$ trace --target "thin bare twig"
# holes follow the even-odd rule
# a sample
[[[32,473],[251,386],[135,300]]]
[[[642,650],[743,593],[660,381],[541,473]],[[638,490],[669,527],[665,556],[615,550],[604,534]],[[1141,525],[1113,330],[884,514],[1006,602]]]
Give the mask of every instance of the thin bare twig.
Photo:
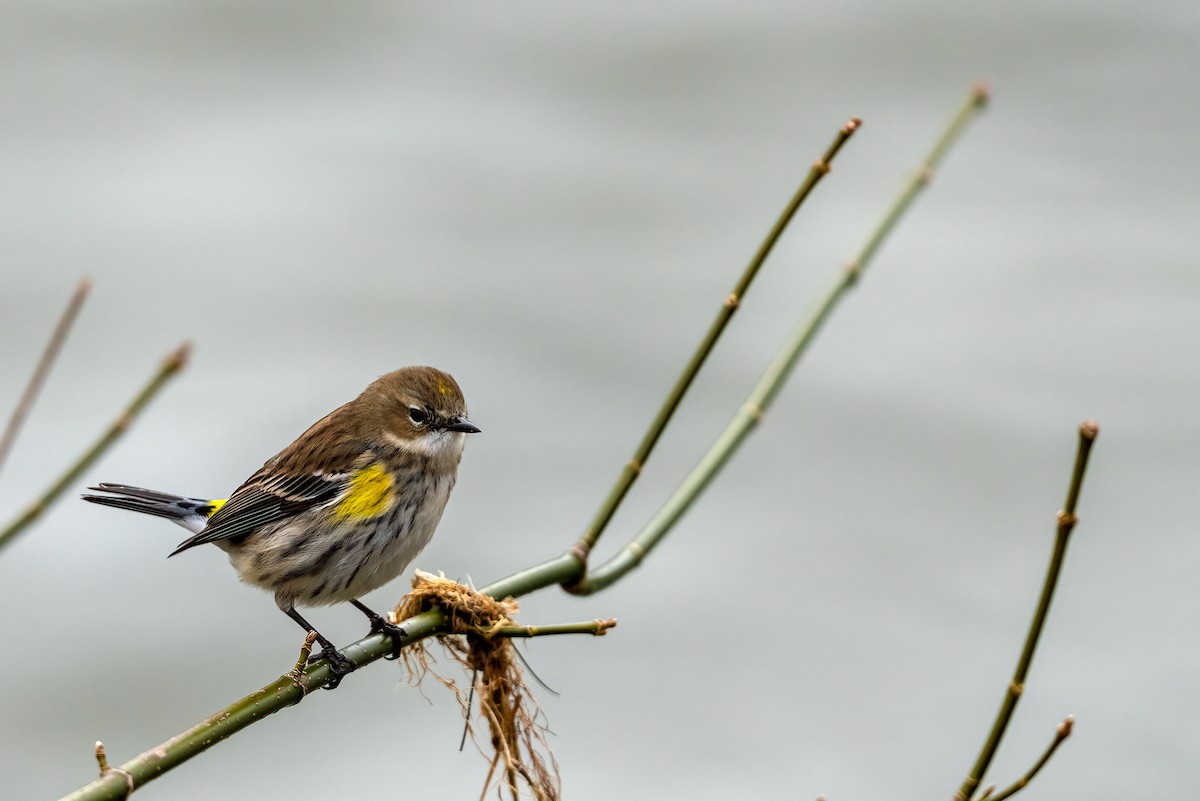
[[[977,83],[972,88],[968,99],[944,131],[922,164],[912,176],[887,212],[864,243],[858,254],[845,265],[852,280],[858,277],[896,223],[906,211],[918,194],[931,183],[938,165],[950,147],[959,137],[967,125],[986,105],[990,98],[990,90],[985,83]]]
[[[12,542],[23,530],[35,520],[97,459],[126,431],[136,417],[161,389],[185,364],[191,348],[186,342],[167,357],[150,380],[139,392],[124,411],[113,421],[97,441],[83,454],[37,499],[31,504],[13,521],[0,532],[0,549]]]
[[[1098,425],[1093,421],[1087,421],[1079,426],[1079,439],[1075,463],[1064,508],[1058,513],[1055,543],[1040,597],[1017,664],[992,728],[972,768],[954,797],[958,801],[967,801],[981,783],[1000,743],[1021,695],[1037,644],[1046,619],[1061,570],[1070,535],[1077,521],[1075,511],[1091,448],[1098,434]]]
[[[79,312],[91,289],[91,281],[85,278],[80,280],[71,296],[15,409],[0,439],[0,470],[1,470],[24,420],[32,406]]]
[[[1003,801],[1025,788],[1052,757],[1058,748],[1072,733],[1074,721],[1073,717],[1069,716],[1056,728],[1055,737],[1034,765],[1022,776],[1015,782],[997,795],[991,796],[991,801]],[[986,801],[982,796],[979,801]]]
[[[122,770],[113,768],[109,765],[104,744],[100,741],[96,741],[95,746],[95,756],[99,770],[99,775],[102,779],[109,776],[115,777],[119,781],[124,782],[126,789],[126,796],[134,791],[131,777]]]
[[[543,636],[570,634],[589,634],[595,636],[602,636],[617,625],[617,620],[613,618],[607,618],[576,623],[543,625],[539,626],[525,625],[501,626],[493,632],[479,630],[477,633],[487,636],[515,638],[529,638]]]
[[[827,288],[806,315],[800,319],[761,377],[743,406],[686,478],[631,541],[607,561],[587,573],[579,583],[564,586],[569,592],[586,595],[604,589],[638,566],[661,541],[732,456],[750,431],[758,425],[788,376],[832,310],[861,274],[883,241],[931,175],[948,149],[975,113],[982,108],[986,96],[977,86],[941,134],[921,165],[872,231],[856,256],[844,267],[837,270]]]
[[[751,283],[785,229],[801,205],[824,176],[830,172],[833,159],[844,144],[861,125],[861,120],[852,117],[841,129],[822,157],[813,164],[804,181],[781,214],[746,267],[731,293],[726,296],[716,317],[660,409],[631,458],[624,466],[620,475],[575,546],[585,560],[631,487],[641,473],[650,454],[685,394],[735,312],[739,307]]]

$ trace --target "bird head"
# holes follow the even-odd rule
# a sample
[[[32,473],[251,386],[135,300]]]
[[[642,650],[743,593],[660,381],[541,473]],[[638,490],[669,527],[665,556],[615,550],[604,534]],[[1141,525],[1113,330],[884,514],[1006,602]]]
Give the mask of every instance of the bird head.
[[[428,366],[415,366],[402,368],[382,376],[365,389],[359,400],[382,426],[385,437],[403,449],[435,455],[450,449],[461,450],[465,434],[481,431],[467,417],[467,407],[461,390],[456,381],[447,373]]]

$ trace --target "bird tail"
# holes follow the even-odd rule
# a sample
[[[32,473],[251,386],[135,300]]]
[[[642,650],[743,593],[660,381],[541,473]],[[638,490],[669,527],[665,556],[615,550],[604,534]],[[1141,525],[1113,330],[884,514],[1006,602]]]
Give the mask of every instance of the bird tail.
[[[224,500],[212,500],[192,498],[136,487],[118,484],[103,483],[88,488],[92,491],[105,494],[86,494],[82,496],[84,500],[106,506],[143,513],[166,518],[195,533],[202,531],[210,516],[224,504]]]

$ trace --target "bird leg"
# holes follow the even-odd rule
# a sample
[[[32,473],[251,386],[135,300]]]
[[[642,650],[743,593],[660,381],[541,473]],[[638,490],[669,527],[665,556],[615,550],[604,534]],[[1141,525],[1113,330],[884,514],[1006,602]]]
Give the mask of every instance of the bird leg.
[[[392,638],[393,649],[385,658],[391,660],[399,658],[402,648],[402,643],[407,634],[403,627],[389,622],[356,599],[349,602],[366,615],[370,622],[370,632],[383,634]]]
[[[308,657],[310,663],[323,660],[328,660],[333,677],[324,685],[324,689],[335,689],[345,675],[355,670],[357,666],[352,660],[344,655],[326,638],[322,635],[292,607],[283,611],[306,631],[315,634],[317,642],[323,647],[321,651]]]

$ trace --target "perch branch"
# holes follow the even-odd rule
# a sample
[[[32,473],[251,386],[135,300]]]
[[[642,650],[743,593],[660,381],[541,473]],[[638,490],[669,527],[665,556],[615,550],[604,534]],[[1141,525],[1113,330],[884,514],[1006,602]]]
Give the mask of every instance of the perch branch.
[[[72,294],[14,411],[0,439],[0,471],[4,463],[25,418],[32,406],[79,312],[91,289],[91,282],[86,277],[80,281]]]
[[[687,477],[634,538],[611,558],[587,574],[580,583],[565,586],[569,592],[585,595],[604,589],[638,566],[666,535],[727,462],[751,430],[759,423],[798,360],[847,289],[851,287],[911,202],[974,113],[982,107],[985,94],[977,86],[963,107],[957,112],[917,171],[872,231],[856,256],[845,268],[838,269],[820,297],[793,329],[739,411]]]
[[[1079,440],[1076,459],[1064,508],[1058,513],[1055,543],[1040,597],[1017,664],[992,728],[971,770],[954,797],[958,801],[967,801],[981,783],[1004,734],[1021,695],[1039,637],[1044,626],[1061,569],[1070,535],[1077,521],[1075,510],[1092,445],[1098,433],[1098,425],[1091,420],[1079,426]]]
[[[575,546],[585,558],[597,541],[625,496],[640,474],[650,454],[685,394],[744,297],[751,283],[797,210],[824,176],[830,172],[832,161],[842,146],[861,125],[859,118],[853,118],[840,129],[832,143],[821,158],[814,162],[802,184],[784,209],[750,261],[730,294],[726,296],[716,317],[629,460],[588,526]]]
[[[134,419],[157,394],[169,379],[185,365],[190,347],[185,343],[168,356],[151,379],[134,398],[128,406],[110,425],[96,442],[81,456],[37,499],[31,504],[13,521],[0,532],[0,550],[9,543],[30,524],[35,520],[89,467],[128,429]]]

